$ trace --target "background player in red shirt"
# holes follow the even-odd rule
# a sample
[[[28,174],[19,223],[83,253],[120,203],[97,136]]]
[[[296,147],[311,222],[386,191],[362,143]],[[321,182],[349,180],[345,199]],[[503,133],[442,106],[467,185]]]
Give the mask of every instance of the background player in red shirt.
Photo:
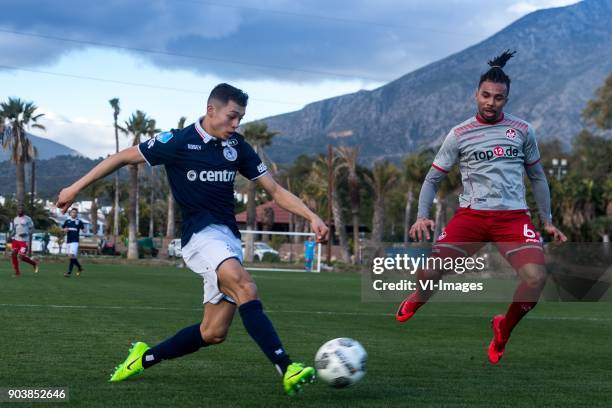
[[[18,256],[25,262],[33,266],[35,274],[39,272],[39,266],[37,262],[28,257],[28,245],[30,238],[30,236],[34,230],[34,225],[32,220],[29,216],[25,215],[23,207],[18,207],[17,215],[14,219],[12,225],[12,232],[13,238],[11,244],[12,253],[11,258],[12,265],[15,272],[15,277],[20,276],[19,261]]]
[[[488,358],[494,365],[501,359],[511,332],[521,319],[536,305],[546,281],[543,250],[539,234],[531,222],[525,198],[524,173],[530,179],[545,231],[559,241],[567,241],[566,236],[552,224],[549,189],[541,162],[534,131],[530,124],[502,111],[508,100],[510,79],[502,69],[515,52],[506,52],[489,62],[491,68],[481,76],[476,94],[477,114],[452,129],[441,147],[423,184],[420,195],[418,217],[410,232],[412,239],[430,239],[429,229],[434,230],[434,222],[428,217],[439,183],[458,160],[462,177],[463,191],[459,198],[460,208],[434,243],[431,257],[470,257],[487,242],[494,242],[500,252],[516,270],[521,280],[506,314],[495,316],[492,321],[494,335],[488,350]],[[399,322],[406,322],[435,292],[421,289],[420,284],[417,290],[401,303],[395,317]],[[416,273],[419,280],[440,280],[442,271],[421,270]]]

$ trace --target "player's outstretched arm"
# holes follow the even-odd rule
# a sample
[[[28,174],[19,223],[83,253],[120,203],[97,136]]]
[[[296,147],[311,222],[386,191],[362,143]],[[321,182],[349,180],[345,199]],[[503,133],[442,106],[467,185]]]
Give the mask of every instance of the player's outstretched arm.
[[[84,176],[69,186],[61,190],[56,206],[62,210],[62,213],[65,213],[81,190],[95,181],[100,179],[120,168],[128,164],[139,164],[145,161],[137,146],[132,146],[106,158],[92,169]]]
[[[317,242],[327,241],[328,228],[318,215],[317,215],[306,206],[299,198],[276,183],[276,181],[268,174],[265,175],[257,179],[258,184],[268,192],[279,206],[294,214],[305,218],[310,221],[312,230],[316,234]]]
[[[435,226],[434,221],[428,218],[431,207],[439,186],[442,181],[446,176],[446,172],[440,170],[432,166],[425,178],[419,196],[418,211],[417,220],[412,226],[409,232],[410,237],[414,240],[421,241],[431,239],[430,230],[433,233]]]

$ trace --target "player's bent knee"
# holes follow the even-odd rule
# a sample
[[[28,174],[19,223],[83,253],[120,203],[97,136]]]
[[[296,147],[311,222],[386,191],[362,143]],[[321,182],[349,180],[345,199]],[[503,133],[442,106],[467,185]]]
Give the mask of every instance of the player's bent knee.
[[[219,344],[224,342],[227,336],[227,331],[206,329],[200,326],[200,331],[202,338],[207,344],[212,345]]]
[[[258,298],[257,287],[255,283],[251,280],[247,280],[239,283],[236,289],[236,293],[238,298],[239,303],[242,304]]]
[[[546,284],[547,276],[545,268],[540,265],[528,264],[523,267],[524,271],[523,275],[523,279],[528,286],[533,288],[537,288],[542,287]]]
[[[210,345],[214,345],[219,344],[225,341],[226,337],[225,335],[206,335],[203,339],[206,343]]]

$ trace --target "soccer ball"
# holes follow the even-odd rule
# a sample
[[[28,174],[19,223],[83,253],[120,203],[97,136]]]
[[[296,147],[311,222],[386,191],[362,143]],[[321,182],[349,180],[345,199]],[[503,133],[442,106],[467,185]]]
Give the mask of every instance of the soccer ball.
[[[327,342],[320,347],[315,356],[315,367],[317,371],[317,378],[331,386],[337,388],[342,388],[356,383],[360,381],[366,373],[367,353],[360,343],[355,340],[348,338],[337,338]]]

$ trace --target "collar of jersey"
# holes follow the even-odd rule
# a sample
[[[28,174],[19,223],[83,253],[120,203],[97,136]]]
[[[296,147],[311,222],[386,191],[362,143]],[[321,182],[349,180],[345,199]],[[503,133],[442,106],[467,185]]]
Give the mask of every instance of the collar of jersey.
[[[209,134],[205,131],[201,125],[201,122],[204,117],[201,117],[196,121],[195,126],[196,130],[202,139],[205,144],[212,140],[216,140],[217,138]]]
[[[505,116],[503,112],[502,112],[501,116],[494,122],[488,122],[481,118],[478,114],[478,112],[475,116],[475,120],[476,119],[478,123],[485,125],[493,125],[497,124],[501,122],[505,119]]]

